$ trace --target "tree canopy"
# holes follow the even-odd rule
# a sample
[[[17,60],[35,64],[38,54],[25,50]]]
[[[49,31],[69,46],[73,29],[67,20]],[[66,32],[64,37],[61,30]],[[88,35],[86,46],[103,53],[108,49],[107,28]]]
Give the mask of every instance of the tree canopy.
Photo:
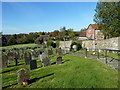
[[[107,38],[116,37],[120,36],[120,14],[119,16],[120,12],[120,2],[98,2],[95,10],[96,12],[94,16],[94,20],[96,23],[97,25],[98,23],[98,29],[100,29],[103,33],[106,39]]]

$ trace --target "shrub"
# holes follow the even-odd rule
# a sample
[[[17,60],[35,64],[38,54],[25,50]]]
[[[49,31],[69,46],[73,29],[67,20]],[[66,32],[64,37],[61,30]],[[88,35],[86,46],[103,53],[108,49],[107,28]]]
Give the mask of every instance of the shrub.
[[[77,50],[80,50],[82,47],[82,42],[80,41],[73,41],[71,45],[71,50],[73,50],[72,46],[73,48],[73,45],[77,45]]]
[[[47,40],[47,46],[52,46],[53,40],[49,40],[48,42]]]

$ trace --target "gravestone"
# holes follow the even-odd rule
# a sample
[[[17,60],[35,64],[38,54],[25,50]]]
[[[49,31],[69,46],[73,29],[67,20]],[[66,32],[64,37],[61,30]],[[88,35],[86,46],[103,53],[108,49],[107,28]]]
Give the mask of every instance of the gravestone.
[[[50,65],[50,61],[47,54],[43,53],[40,55],[40,57],[43,67],[48,66]]]
[[[14,55],[15,64],[17,67],[18,63],[18,60],[19,56],[18,52],[15,52]]]
[[[56,62],[56,64],[62,64],[62,57],[57,57]]]
[[[26,65],[30,64],[30,60],[32,60],[31,55],[29,52],[25,52],[24,55],[25,65]]]
[[[25,80],[29,81],[30,79],[30,75],[28,70],[26,69],[20,69],[18,72],[18,84],[20,84],[21,85],[24,80]]]
[[[8,64],[10,64],[10,62],[14,60],[14,53],[13,52],[9,50],[7,53],[8,60]]]
[[[46,58],[47,56],[48,58],[48,55],[44,53],[43,52],[40,56],[39,54],[39,58],[42,62],[42,59]]]
[[[53,53],[53,51],[52,50],[48,50],[48,55],[52,55]]]
[[[45,67],[51,65],[50,62],[49,58],[47,57],[42,59],[42,63],[43,67]]]
[[[76,52],[77,48],[77,45],[73,45],[72,47]]]
[[[36,60],[31,60],[30,63],[30,70],[37,69],[37,64]]]
[[[7,68],[7,64],[8,62],[7,59],[8,61],[7,55],[3,55],[2,53],[2,68]]]
[[[62,54],[62,50],[63,49],[60,48],[56,49],[56,52],[58,56],[61,56]]]

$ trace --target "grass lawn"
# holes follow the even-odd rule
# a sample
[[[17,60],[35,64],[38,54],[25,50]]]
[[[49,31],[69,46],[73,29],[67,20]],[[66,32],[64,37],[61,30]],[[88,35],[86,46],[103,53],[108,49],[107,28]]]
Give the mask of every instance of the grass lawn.
[[[119,60],[120,60],[120,56],[118,56],[118,53],[107,52],[107,57],[111,57],[116,59]],[[83,54],[86,54],[86,51],[84,50],[80,50],[75,53]],[[105,57],[105,54],[102,50],[99,55],[101,57]],[[90,56],[92,55],[93,56],[92,52],[93,54],[93,51],[87,51],[87,55],[91,55]],[[94,52],[96,53],[95,56],[98,56],[98,52],[96,51]]]
[[[0,49],[10,49],[17,48],[30,47],[35,47],[39,45],[37,44],[32,43],[30,44],[24,44],[12,45],[8,46],[0,47]]]
[[[63,64],[59,65],[56,65],[55,62],[55,57],[51,56],[51,61],[52,65],[50,66],[45,67],[41,67],[41,63],[39,60],[37,64],[39,68],[34,70],[30,70],[30,76],[31,82],[30,84],[26,86],[18,85],[17,82],[17,71],[22,68],[29,68],[29,66],[27,65],[21,65],[24,63],[23,60],[18,61],[22,64],[18,66],[14,66],[14,63],[11,63],[8,68],[3,69],[3,87],[6,88],[117,88],[118,82],[118,72],[110,67],[109,67],[102,63],[96,60],[90,59],[86,59],[82,57],[70,55],[68,54],[63,56]]]

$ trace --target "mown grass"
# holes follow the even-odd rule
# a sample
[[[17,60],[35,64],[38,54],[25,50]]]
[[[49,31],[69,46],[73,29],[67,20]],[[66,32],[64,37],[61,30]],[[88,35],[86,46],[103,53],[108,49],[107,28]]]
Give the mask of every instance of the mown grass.
[[[51,66],[43,67],[40,66],[42,65],[40,61],[36,61],[38,62],[37,64],[39,68],[34,70],[30,70],[30,78],[31,82],[30,84],[26,86],[18,85],[17,82],[17,71],[22,68],[28,68],[29,70],[29,65],[21,65],[25,62],[22,60],[18,61],[22,64],[18,66],[13,66],[14,64],[14,62],[9,65],[9,68],[7,68],[3,69],[3,87],[6,88],[117,88],[118,82],[118,75],[117,71],[112,69],[112,68],[107,66],[104,64],[99,62],[99,61],[91,59],[86,59],[82,57],[70,55],[68,53],[67,55],[63,55],[63,64],[59,65],[56,65],[55,62],[56,57],[54,57],[54,55],[49,56],[52,58],[50,60],[52,64]]]
[[[120,56],[118,56],[118,53],[107,52],[107,57],[111,57],[116,59],[119,60],[120,60]],[[87,51],[87,55],[93,56],[99,56],[98,55],[98,51]],[[83,54],[86,54],[86,51],[84,50],[80,50],[75,53]],[[100,57],[105,57],[105,52],[101,51],[99,54]],[[95,54],[93,55],[93,52],[95,52]]]
[[[0,47],[0,49],[10,49],[17,48],[30,47],[35,47],[39,45],[37,44],[32,43],[30,44],[24,44],[12,45],[8,46]]]

